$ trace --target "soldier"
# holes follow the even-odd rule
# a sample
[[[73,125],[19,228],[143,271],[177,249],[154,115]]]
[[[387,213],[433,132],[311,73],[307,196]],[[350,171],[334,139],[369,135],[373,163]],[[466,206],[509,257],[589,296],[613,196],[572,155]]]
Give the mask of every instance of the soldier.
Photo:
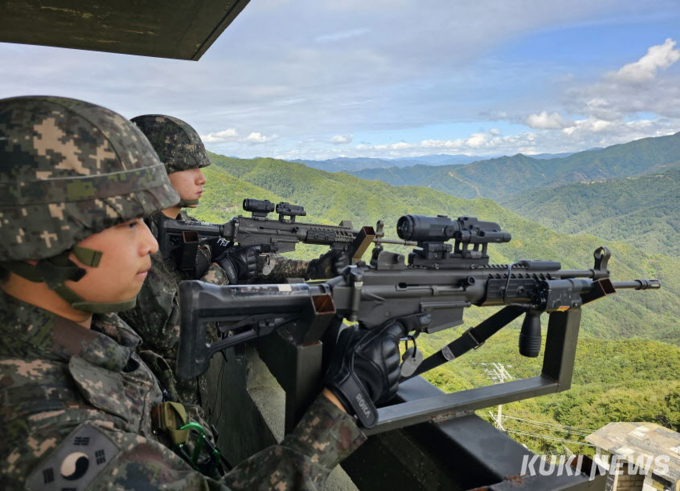
[[[197,208],[207,180],[201,169],[211,164],[204,146],[197,132],[187,123],[177,118],[164,115],[141,115],[132,119],[149,140],[167,169],[171,182],[181,197],[181,201],[173,207],[163,210],[162,215],[171,219],[186,220],[194,220],[185,212],[186,208]],[[272,283],[284,281],[288,278],[323,279],[336,276],[341,269],[348,264],[348,258],[340,251],[330,251],[318,259],[310,261],[289,259],[279,255],[257,255],[257,247],[242,248],[220,245],[219,239],[211,242],[209,249],[203,248],[203,257],[198,257],[194,275],[197,279],[205,270],[211,260],[219,264],[227,275],[230,284],[257,278],[261,282]],[[160,217],[154,217],[156,221],[160,221]]]
[[[278,255],[261,255],[257,246],[243,247],[228,247],[216,240],[198,250],[193,271],[180,271],[176,259],[160,253],[152,255],[153,267],[140,293],[138,307],[121,313],[121,317],[141,335],[144,343],[141,354],[167,388],[170,398],[188,405],[200,406],[200,394],[196,380],[176,381],[173,369],[176,363],[180,316],[178,296],[178,282],[187,279],[197,279],[219,285],[233,284],[254,279],[267,283],[284,281],[288,278],[328,278],[336,275],[348,262],[346,255],[332,251],[312,261],[294,260]],[[190,125],[179,119],[164,115],[143,115],[131,119],[148,139],[166,168],[170,181],[181,198],[179,202],[154,214],[145,221],[158,240],[161,223],[166,219],[195,220],[187,215],[185,208],[197,208],[207,180],[201,170],[211,164],[199,135]]]
[[[398,341],[404,331],[401,323],[394,321],[372,331],[352,327],[340,334],[343,350],[337,350],[326,378],[326,388],[314,402],[296,429],[281,442],[244,461],[218,481],[197,472],[170,447],[181,437],[176,426],[162,418],[167,409],[158,380],[135,351],[141,339],[113,312],[133,305],[151,265],[150,255],[157,251],[157,243],[142,218],[179,201],[162,164],[139,130],[117,113],[85,102],[55,97],[23,97],[0,100],[0,272],[0,432],[0,481],[5,489],[148,489],[164,487],[175,489],[317,489],[334,465],[356,448],[365,438],[346,411],[352,400],[384,401],[395,393],[398,381]]]

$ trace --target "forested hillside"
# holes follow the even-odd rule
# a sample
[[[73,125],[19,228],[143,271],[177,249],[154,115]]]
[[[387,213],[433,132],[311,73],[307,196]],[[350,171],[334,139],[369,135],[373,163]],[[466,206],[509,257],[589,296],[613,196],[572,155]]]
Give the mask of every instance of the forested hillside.
[[[643,139],[602,149],[580,152],[563,158],[535,159],[521,154],[510,157],[503,157],[476,162],[465,166],[420,166],[405,168],[373,169],[351,172],[356,176],[366,179],[376,179],[395,185],[409,184],[430,187],[459,197],[472,198],[480,196],[498,200],[538,187],[555,186],[573,182],[590,181],[642,175],[654,171],[663,171],[668,165],[678,161],[680,154],[680,133],[669,136]]]
[[[572,386],[568,391],[503,405],[504,427],[513,438],[539,453],[564,453],[564,440],[585,443],[584,436],[611,422],[618,421],[649,421],[680,431],[680,380],[676,377],[680,367],[680,348],[656,341],[634,340],[605,340],[582,337],[579,341]],[[485,371],[494,362],[504,364],[511,375],[516,379],[539,375],[543,358],[525,358],[518,354],[518,331],[504,330],[497,334],[481,348],[434,370],[426,376],[431,382],[449,392],[491,384]],[[423,345],[426,356],[445,343],[442,339],[438,344],[434,334],[426,342],[421,336],[419,345]],[[594,449],[586,445],[565,443],[572,452],[592,455]],[[496,407],[478,411],[479,415],[493,422],[489,412],[496,413]],[[548,439],[535,437],[539,435]]]
[[[643,292],[623,292],[585,307],[573,386],[567,392],[506,405],[503,412],[510,417],[505,423],[512,436],[536,451],[564,452],[561,441],[534,438],[533,434],[549,435],[553,438],[582,441],[583,432],[572,429],[570,434],[556,425],[565,425],[585,430],[596,429],[610,421],[627,420],[647,420],[674,427],[680,424],[680,383],[675,381],[680,364],[680,280],[680,263],[673,258],[646,253],[628,244],[603,240],[590,235],[574,237],[529,221],[487,199],[462,199],[423,187],[395,187],[379,182],[362,180],[346,174],[327,173],[298,164],[272,159],[239,160],[211,154],[214,165],[205,169],[210,183],[195,216],[220,223],[241,212],[242,198],[268,199],[274,202],[285,200],[305,206],[309,214],[304,220],[335,224],[350,218],[355,225],[374,224],[377,219],[385,219],[390,236],[398,219],[403,214],[447,214],[453,217],[469,215],[497,222],[514,236],[510,243],[492,246],[492,262],[505,263],[522,258],[560,260],[565,268],[592,267],[592,251],[603,243],[613,250],[611,269],[617,279],[652,277],[662,279],[663,290]],[[541,359],[521,358],[517,349],[519,325],[515,324],[500,332],[482,348],[432,372],[428,378],[447,392],[487,384],[482,363],[499,362],[512,366],[508,369],[516,378],[539,374]],[[491,314],[493,309],[470,308],[466,314],[466,324],[455,331],[450,330],[420,338],[419,345],[427,354],[433,352],[462,331]],[[292,255],[311,257],[325,251],[318,247],[302,247]],[[589,448],[568,443],[572,451],[584,453]],[[488,416],[488,411],[478,411],[481,416]]]
[[[623,241],[642,249],[675,257],[680,256],[680,161],[678,166],[667,171],[644,176],[565,185],[558,188],[545,188],[529,191],[500,202],[506,207],[523,216],[559,231],[571,234],[587,233],[613,240]]]

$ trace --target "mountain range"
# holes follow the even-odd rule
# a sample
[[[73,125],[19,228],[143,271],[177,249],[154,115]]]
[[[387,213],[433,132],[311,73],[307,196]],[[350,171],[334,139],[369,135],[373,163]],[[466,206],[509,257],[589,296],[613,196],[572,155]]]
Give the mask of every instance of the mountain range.
[[[668,170],[635,177],[629,177],[592,182],[573,183],[553,188],[542,188],[525,191],[517,195],[500,200],[501,204],[521,215],[558,231],[573,234],[586,233],[613,240],[624,241],[644,250],[668,255],[672,257],[680,257],[680,162],[676,162]]]
[[[393,158],[341,157],[323,160],[308,160],[300,159],[291,161],[301,163],[309,167],[332,172],[347,172],[371,169],[384,169],[409,167],[426,165],[430,166],[463,165],[490,158],[461,154],[456,155],[442,154],[436,155],[426,155],[411,157]],[[543,154],[537,154],[530,157],[540,160],[567,157],[574,153]]]
[[[331,172],[356,171],[364,169],[401,167],[410,167],[418,165],[465,165],[481,159],[479,157],[464,155],[450,155],[442,154],[440,155],[431,155],[393,159],[360,157],[353,158],[349,157],[341,157],[324,160],[294,160],[294,162],[301,163],[309,167]]]
[[[594,149],[559,158],[538,159],[520,154],[479,161],[466,165],[425,166],[421,165],[401,168],[369,169],[348,172],[360,178],[379,180],[395,185],[419,185],[436,189],[455,196],[467,198],[486,197],[499,201],[513,195],[539,187],[555,187],[574,182],[589,182],[617,178],[638,176],[652,172],[662,172],[680,159],[680,132],[669,136],[644,139],[600,149]]]

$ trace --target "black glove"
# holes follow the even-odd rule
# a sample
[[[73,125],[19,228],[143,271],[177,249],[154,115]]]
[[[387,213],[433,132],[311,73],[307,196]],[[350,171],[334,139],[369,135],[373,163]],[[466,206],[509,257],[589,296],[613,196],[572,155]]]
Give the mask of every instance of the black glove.
[[[310,261],[307,271],[309,279],[325,279],[332,278],[339,275],[342,270],[351,263],[345,251],[332,249],[322,255],[317,259]]]
[[[230,284],[236,284],[240,281],[247,281],[255,278],[257,274],[257,257],[261,250],[261,246],[238,246],[228,248],[219,256],[215,260],[225,271]]]
[[[377,411],[375,405],[389,401],[397,392],[400,376],[400,363],[399,342],[408,332],[426,326],[432,317],[428,314],[418,314],[389,321],[373,329],[368,329],[362,326],[351,326],[340,331],[325,378],[325,386],[335,394],[349,412],[356,414],[363,427],[372,428],[377,422]]]
[[[234,247],[233,243],[222,237],[216,237],[206,241],[205,244],[209,246],[212,255],[210,256],[214,259],[217,258],[223,254],[227,250]]]

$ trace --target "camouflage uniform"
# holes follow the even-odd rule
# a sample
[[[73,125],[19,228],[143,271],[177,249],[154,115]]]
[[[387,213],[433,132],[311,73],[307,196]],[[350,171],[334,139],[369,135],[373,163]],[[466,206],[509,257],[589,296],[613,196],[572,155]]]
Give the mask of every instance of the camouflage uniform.
[[[0,446],[0,478],[4,489],[39,489],[84,488],[149,489],[165,485],[175,489],[317,489],[334,466],[357,447],[365,439],[350,417],[339,410],[322,395],[318,398],[295,430],[278,445],[266,449],[240,464],[219,482],[209,479],[195,471],[166,445],[161,436],[153,433],[149,409],[163,401],[158,381],[135,352],[140,340],[132,330],[114,314],[95,315],[91,329],[86,329],[75,323],[0,293],[0,421],[3,437]],[[89,462],[89,470],[79,477],[77,465],[71,481],[62,478],[61,473],[68,456],[81,452]]]
[[[155,435],[151,420],[151,409],[164,401],[158,380],[136,352],[141,339],[115,314],[94,314],[91,329],[0,292],[0,481],[5,489],[104,489],[147,489],[165,486],[172,489],[316,489],[336,463],[354,449],[364,439],[351,418],[323,397],[317,398],[299,426],[281,442],[248,459],[218,482],[196,472],[166,445],[163,434]],[[76,282],[86,272],[69,259],[68,253],[90,255],[91,267],[98,267],[97,251],[77,247],[77,241],[112,226],[169,207],[178,200],[165,171],[141,134],[125,119],[109,110],[71,99],[34,97],[0,100],[0,266],[32,281],[43,282],[65,300],[68,294],[58,292],[66,278]],[[113,304],[93,304],[88,306],[111,308]],[[24,262],[30,258],[38,261],[34,266]]]
[[[151,255],[152,267],[138,296],[138,301],[135,307],[119,314],[141,336],[143,343],[140,353],[153,370],[169,393],[171,399],[189,405],[200,405],[197,380],[176,380],[174,373],[176,364],[180,327],[180,317],[178,285],[181,280],[192,279],[179,270],[173,260],[164,260],[160,251]],[[228,285],[226,274],[218,264],[213,263],[200,280],[219,285]],[[159,223],[166,217],[159,211],[145,221],[154,236],[158,238]]]
[[[257,267],[258,275],[255,281],[259,283],[281,283],[285,282],[290,278],[297,278],[308,279],[308,275],[309,261],[303,260],[296,260],[285,257],[279,254],[263,254],[258,256],[258,263]]]

